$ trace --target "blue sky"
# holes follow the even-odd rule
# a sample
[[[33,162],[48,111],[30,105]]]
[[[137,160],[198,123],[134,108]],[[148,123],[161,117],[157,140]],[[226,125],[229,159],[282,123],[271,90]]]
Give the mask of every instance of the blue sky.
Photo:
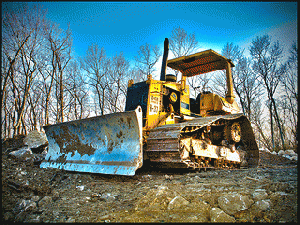
[[[122,51],[129,60],[133,60],[140,46],[146,43],[157,45],[162,48],[165,37],[170,37],[172,30],[179,25],[189,33],[194,32],[201,48],[198,50],[212,49],[220,53],[222,48],[227,42],[232,42],[244,48],[248,48],[253,38],[259,35],[269,34],[274,40],[278,39],[285,45],[290,46],[293,41],[297,41],[297,2],[68,2],[39,2],[44,8],[48,10],[47,17],[54,22],[59,24],[61,28],[66,29],[69,23],[73,34],[73,44],[76,55],[81,56],[85,54],[87,47],[93,43],[97,43],[99,46],[104,47],[108,55],[111,56]],[[37,2],[28,2],[29,5],[37,4]],[[18,3],[9,3],[15,5]]]

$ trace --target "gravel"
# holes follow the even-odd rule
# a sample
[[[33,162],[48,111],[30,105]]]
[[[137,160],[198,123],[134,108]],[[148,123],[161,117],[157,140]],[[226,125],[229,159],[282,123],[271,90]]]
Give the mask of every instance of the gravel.
[[[21,161],[9,155],[9,151],[2,153],[2,222],[9,222],[212,222],[216,221],[223,222],[229,221],[242,222],[297,222],[297,202],[298,172],[296,162],[280,156],[263,151],[260,152],[260,163],[258,168],[246,168],[231,170],[220,170],[194,171],[186,170],[149,168],[143,167],[137,171],[135,176],[122,176],[71,172],[55,169],[41,169],[38,164],[31,161]],[[238,196],[247,201],[247,207],[243,207],[241,202],[241,207],[226,213],[226,201],[221,202],[217,201],[224,196],[229,196],[233,199]]]

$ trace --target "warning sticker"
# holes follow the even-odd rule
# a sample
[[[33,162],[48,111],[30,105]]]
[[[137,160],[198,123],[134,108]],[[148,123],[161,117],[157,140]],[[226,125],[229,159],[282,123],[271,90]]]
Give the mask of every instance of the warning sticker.
[[[149,115],[153,115],[158,113],[159,111],[159,106],[160,100],[159,96],[154,96],[150,95],[150,102]]]

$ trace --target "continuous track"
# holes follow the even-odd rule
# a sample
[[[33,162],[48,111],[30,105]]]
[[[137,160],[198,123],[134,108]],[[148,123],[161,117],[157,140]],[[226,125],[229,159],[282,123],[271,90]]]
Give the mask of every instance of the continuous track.
[[[161,167],[178,168],[190,168],[194,169],[205,168],[238,168],[246,166],[257,166],[259,159],[259,152],[250,123],[248,119],[242,114],[235,114],[233,115],[224,115],[198,118],[185,122],[176,124],[160,126],[150,131],[147,142],[144,146],[144,158],[152,163],[154,163]],[[237,126],[240,126],[240,132],[235,131]]]

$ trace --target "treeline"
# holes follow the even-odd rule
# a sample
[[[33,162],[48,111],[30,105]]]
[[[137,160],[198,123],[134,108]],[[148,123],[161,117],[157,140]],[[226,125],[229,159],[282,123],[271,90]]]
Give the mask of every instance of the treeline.
[[[123,111],[125,104],[127,85],[130,78],[137,82],[147,79],[148,74],[155,74],[155,67],[161,58],[162,50],[158,47],[146,43],[140,47],[134,60],[130,61],[125,58],[122,52],[116,52],[113,57],[108,57],[104,48],[96,44],[90,44],[83,57],[74,57],[74,51],[72,45],[72,33],[70,29],[62,29],[56,24],[46,19],[46,12],[38,6],[33,8],[25,7],[18,11],[10,12],[4,12],[2,16],[2,54],[1,77],[1,118],[2,138],[11,137],[21,134],[26,134],[31,130],[36,129],[41,130],[43,125],[56,123],[115,112]],[[283,55],[283,49],[279,42],[273,42],[267,34],[253,40],[249,49],[250,56],[246,57],[243,49],[232,43],[227,43],[224,47],[221,54],[231,59],[236,66],[233,69],[234,88],[238,103],[251,122],[260,146],[270,149],[295,148],[297,144],[298,96],[297,75],[297,68],[298,64],[296,43],[291,44],[288,55]],[[175,27],[169,37],[170,43],[170,50],[175,57],[195,53],[200,48],[195,33],[189,35],[183,28]],[[187,79],[192,91],[192,98],[211,84],[211,90],[223,96],[226,90],[225,73],[216,72]],[[179,76],[178,72],[173,73]]]

